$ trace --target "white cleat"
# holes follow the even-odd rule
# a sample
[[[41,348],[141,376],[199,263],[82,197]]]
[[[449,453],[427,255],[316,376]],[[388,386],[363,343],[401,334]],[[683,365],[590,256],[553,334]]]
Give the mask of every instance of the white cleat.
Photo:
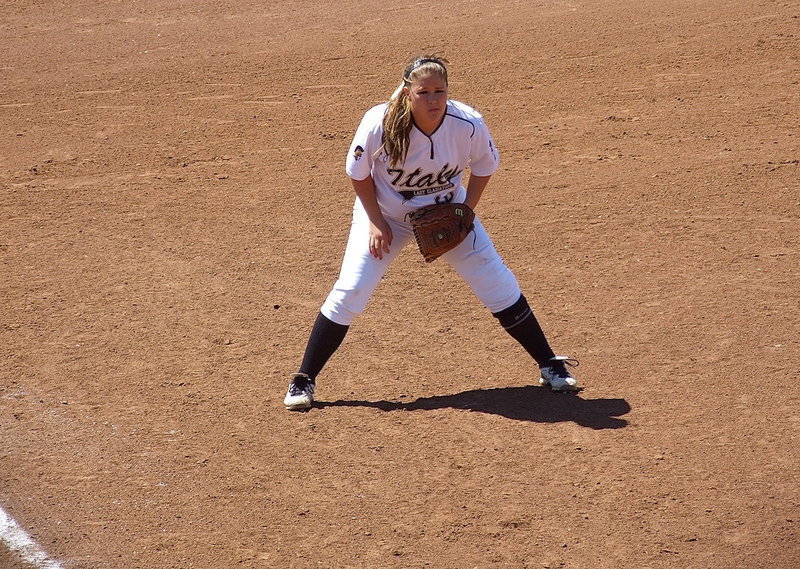
[[[565,356],[556,356],[550,359],[550,364],[540,367],[540,385],[545,386],[549,385],[552,391],[559,392],[572,392],[580,390],[575,379],[566,368],[566,364],[574,367],[578,365],[578,361]]]
[[[284,402],[286,409],[291,410],[301,410],[311,408],[313,401],[313,396],[315,388],[315,382],[309,379],[308,375],[301,373],[294,373],[291,377],[291,381]]]

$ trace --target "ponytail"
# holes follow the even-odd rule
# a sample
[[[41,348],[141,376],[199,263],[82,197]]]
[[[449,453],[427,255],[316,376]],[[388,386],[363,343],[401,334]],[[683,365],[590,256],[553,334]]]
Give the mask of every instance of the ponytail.
[[[412,118],[409,100],[402,91],[406,85],[405,79],[396,90],[390,99],[386,113],[383,120],[383,144],[382,148],[389,158],[389,166],[394,167],[400,162],[404,161],[407,153],[409,141],[409,135],[412,123]]]

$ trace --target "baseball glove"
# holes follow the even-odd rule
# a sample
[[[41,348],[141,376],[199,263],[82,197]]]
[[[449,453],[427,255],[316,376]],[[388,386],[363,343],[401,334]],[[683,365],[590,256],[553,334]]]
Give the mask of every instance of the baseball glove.
[[[472,209],[464,203],[449,203],[435,204],[421,208],[410,213],[408,215],[418,247],[426,262],[432,262],[440,256],[455,247],[464,240],[468,233],[474,229],[474,221],[475,215]]]

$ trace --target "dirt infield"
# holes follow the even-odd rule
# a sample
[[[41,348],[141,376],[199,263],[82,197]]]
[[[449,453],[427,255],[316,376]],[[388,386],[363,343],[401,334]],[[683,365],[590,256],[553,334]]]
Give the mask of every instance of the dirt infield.
[[[84,0],[69,3],[20,0],[0,5],[0,325],[0,505],[67,569],[311,568],[742,569],[798,567],[800,506],[800,168],[800,4],[795,1],[465,1],[391,2]],[[286,412],[281,401],[319,307],[337,275],[354,196],[343,171],[348,144],[363,111],[391,94],[407,55],[435,49],[451,60],[450,95],[482,110],[500,149],[502,163],[477,210],[531,302],[556,351],[580,359],[576,375],[586,389],[572,397],[539,389],[534,365],[444,262],[426,265],[411,247],[404,251],[320,378],[317,407],[306,413]],[[0,564],[23,567],[0,550]]]

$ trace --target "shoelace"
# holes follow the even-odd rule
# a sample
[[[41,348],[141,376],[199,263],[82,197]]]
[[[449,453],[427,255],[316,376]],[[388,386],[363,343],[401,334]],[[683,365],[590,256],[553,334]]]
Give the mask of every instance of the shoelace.
[[[564,377],[571,377],[571,375],[565,366],[573,367],[577,367],[579,364],[579,360],[572,358],[567,358],[569,359],[558,360],[549,365],[554,372],[557,376]]]
[[[298,377],[293,380],[290,390],[291,395],[299,395],[309,390],[312,394],[314,390],[314,382],[307,378],[303,377]]]

